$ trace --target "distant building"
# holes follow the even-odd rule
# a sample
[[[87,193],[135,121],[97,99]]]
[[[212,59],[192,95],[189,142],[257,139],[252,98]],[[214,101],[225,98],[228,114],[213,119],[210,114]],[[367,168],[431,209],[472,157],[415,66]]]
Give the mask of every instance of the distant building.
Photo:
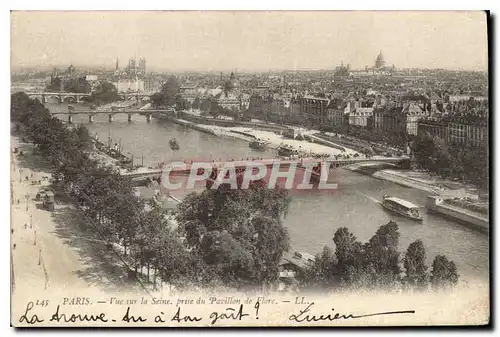
[[[257,86],[255,90],[256,92],[257,93],[261,95],[268,95],[270,92],[270,87],[268,86],[260,85],[262,86]]]
[[[454,146],[464,146],[479,147],[483,147],[487,146],[488,142],[488,129],[485,123],[483,124],[471,124],[464,120],[459,120],[448,123],[448,144]]]
[[[371,126],[371,121],[373,118],[373,111],[374,109],[370,107],[359,107],[349,112],[349,124],[351,125],[355,125],[363,127],[366,127]]]
[[[451,95],[447,97],[447,102],[454,103],[452,102],[468,101],[471,97],[475,100],[480,101],[484,101],[488,99],[486,96],[480,96],[462,95]]]
[[[146,74],[146,60],[145,58],[141,58],[139,61],[139,68],[138,70],[139,74],[144,75]]]
[[[239,111],[241,106],[241,104],[240,100],[234,93],[230,92],[222,92],[218,97],[217,95],[216,100],[219,105],[227,109],[235,111]]]
[[[354,77],[362,77],[381,76],[385,76],[392,75],[396,70],[394,65],[388,67],[384,56],[381,50],[375,60],[374,66],[370,67],[366,66],[364,70],[359,71],[354,71],[350,74]]]
[[[317,125],[324,125],[328,123],[328,106],[330,101],[326,98],[322,98],[308,95],[306,95],[300,99],[301,112],[305,120]]]
[[[146,59],[141,57],[137,63],[135,56],[134,58],[130,58],[124,70],[120,70],[119,66],[119,62],[118,58],[116,59],[114,75],[116,76],[127,77],[137,77],[135,76],[143,77],[146,73]]]
[[[156,92],[160,91],[164,81],[158,78],[150,77],[149,76],[144,78],[144,91],[149,92]]]
[[[375,69],[381,69],[385,67],[386,66],[386,62],[384,57],[382,53],[382,51],[381,50],[377,57],[375,61]]]
[[[67,73],[66,71],[67,75],[68,75],[72,76],[75,72],[75,67],[71,64],[70,64],[67,69]]]
[[[113,83],[117,89],[118,92],[144,92],[144,80],[136,78],[134,79],[120,79],[116,82]]]
[[[428,135],[434,138],[436,137],[441,139],[447,142],[448,138],[448,124],[440,119],[428,118],[430,119],[422,119],[418,121],[417,133],[421,136]]]
[[[402,104],[398,103],[390,107],[383,107],[374,109],[374,117],[373,121],[375,129],[382,133],[405,133],[409,135],[418,135],[419,120],[430,115],[427,111],[414,102],[407,102]]]
[[[350,76],[350,65],[344,66],[343,62],[341,62],[341,65],[337,67],[336,68],[334,74],[334,79],[337,80],[346,78]]]
[[[342,100],[336,99],[332,99],[329,105],[327,110],[329,123],[336,126],[340,126],[344,124],[345,104]]]
[[[97,81],[98,81],[98,76],[96,75],[86,75],[85,77],[86,81],[90,82]]]

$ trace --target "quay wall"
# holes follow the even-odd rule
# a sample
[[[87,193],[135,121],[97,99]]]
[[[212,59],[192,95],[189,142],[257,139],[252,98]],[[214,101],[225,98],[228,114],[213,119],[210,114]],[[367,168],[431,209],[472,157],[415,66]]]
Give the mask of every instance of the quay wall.
[[[201,127],[197,125],[190,121],[173,117],[169,116],[164,116],[166,117],[161,117],[163,118],[171,121],[177,124],[192,128],[193,129],[202,132],[214,135],[216,135],[217,134],[213,131],[207,128]]]
[[[429,202],[427,208],[429,212],[435,213],[451,219],[456,220],[464,224],[466,224],[484,232],[489,232],[489,220],[486,218],[472,213],[467,211],[467,210],[445,204],[442,202],[437,203],[433,203]]]
[[[438,194],[443,191],[435,186],[425,182],[416,179],[392,172],[378,165],[374,166],[353,165],[347,168],[351,171],[367,175],[377,179],[392,182],[401,186],[412,188],[427,192],[434,194]]]
[[[332,142],[321,138],[316,135],[309,135],[314,141],[316,143],[337,149],[343,151],[344,153],[346,149],[342,146],[340,146]]]
[[[235,127],[240,126],[256,128],[269,131],[283,131],[289,129],[289,127],[270,124],[260,123],[248,122],[229,120],[217,119],[213,119],[197,116],[187,114],[183,114],[182,119],[195,123],[202,124],[213,125],[227,127]]]

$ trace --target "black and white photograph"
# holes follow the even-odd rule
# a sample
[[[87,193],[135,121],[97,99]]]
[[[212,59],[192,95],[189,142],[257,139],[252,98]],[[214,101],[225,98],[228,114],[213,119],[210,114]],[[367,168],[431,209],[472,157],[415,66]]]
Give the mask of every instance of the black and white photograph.
[[[17,10],[10,13],[10,257],[11,327],[350,327],[488,325],[490,321],[490,193],[491,105],[489,75],[488,31],[489,11],[247,11]]]

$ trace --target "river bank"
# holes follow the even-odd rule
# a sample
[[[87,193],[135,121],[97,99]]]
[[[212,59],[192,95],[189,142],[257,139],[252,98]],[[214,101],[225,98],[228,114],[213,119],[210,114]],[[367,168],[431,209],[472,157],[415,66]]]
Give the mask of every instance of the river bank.
[[[218,136],[236,138],[249,142],[256,139],[262,140],[266,142],[268,147],[274,150],[278,149],[281,145],[286,145],[301,153],[309,155],[326,155],[330,156],[341,155],[348,155],[352,156],[358,154],[358,156],[364,156],[353,150],[339,146],[333,147],[301,140],[285,138],[282,134],[277,131],[270,131],[254,128],[242,126],[224,126],[204,124],[200,124],[187,120],[173,117],[168,119],[176,123],[199,131]],[[313,132],[306,132],[303,135],[313,135]]]
[[[336,229],[344,225],[362,241],[368,241],[379,226],[391,220],[397,221],[401,232],[401,254],[415,239],[420,239],[424,242],[427,253],[427,264],[431,265],[436,254],[444,254],[451,257],[456,262],[462,278],[469,280],[477,278],[487,281],[489,276],[488,263],[488,236],[476,232],[449,219],[425,213],[423,226],[417,225],[384,210],[374,199],[379,200],[383,194],[395,195],[423,207],[429,194],[418,189],[405,187],[344,169],[333,171],[340,184],[340,191],[334,195],[313,194],[299,195],[293,198],[289,213],[284,222],[289,231],[293,250],[314,254],[320,253],[324,245],[334,248],[332,238]],[[245,157],[260,157],[271,158],[276,155],[274,150],[259,152],[249,147],[248,141],[232,137],[220,137],[183,126],[168,120],[153,120],[152,124],[141,118],[129,123],[125,114],[118,114],[113,123],[109,123],[106,115],[97,115],[94,123],[88,123],[86,116],[77,115],[75,119],[88,127],[92,135],[98,134],[101,139],[105,139],[110,135],[115,139],[121,139],[124,150],[134,155],[140,165],[142,155],[145,167],[152,166],[160,161],[209,160],[228,160]],[[176,139],[181,147],[180,151],[172,151],[168,145],[172,137]],[[54,113],[66,108],[57,103],[48,106]],[[182,199],[187,193],[175,192],[175,196]],[[444,243],[442,237],[448,238]]]
[[[51,290],[66,291],[73,289],[94,288],[112,292],[130,291],[135,293],[144,291],[144,283],[131,280],[128,273],[129,268],[119,253],[120,247],[109,248],[107,243],[92,226],[75,204],[66,194],[51,183],[52,167],[33,148],[32,144],[23,142],[16,136],[11,136],[11,146],[24,154],[20,155],[12,151],[11,160],[11,263],[12,283],[14,291],[13,296],[28,292],[42,292]],[[45,209],[35,196],[46,189],[55,193],[55,206],[53,212]]]
[[[356,154],[361,157],[366,156],[356,151],[342,146],[332,147],[316,143],[312,143],[304,140],[298,140],[286,138],[280,134],[273,132],[244,127],[227,127],[203,124],[197,124],[186,120],[174,118],[173,120],[177,123],[196,130],[217,136],[224,137],[238,138],[248,142],[258,139],[262,140],[268,143],[268,147],[275,150],[282,145],[286,145],[300,152],[311,155],[314,154],[326,154],[330,156],[345,154],[352,156]],[[425,173],[408,170],[398,170],[386,168],[381,169],[379,164],[363,163],[365,164],[354,164],[346,169],[367,175],[377,179],[392,182],[401,186],[412,188],[427,192],[431,194],[449,198],[454,197],[468,197],[477,198],[477,194],[472,193],[468,190],[469,186],[431,176]],[[314,136],[317,131],[305,131],[304,135]]]

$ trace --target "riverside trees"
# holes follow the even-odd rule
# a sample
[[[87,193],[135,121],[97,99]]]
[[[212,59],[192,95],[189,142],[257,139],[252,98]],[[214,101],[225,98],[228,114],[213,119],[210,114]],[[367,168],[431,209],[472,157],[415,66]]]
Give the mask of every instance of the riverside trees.
[[[64,189],[78,204],[86,216],[110,245],[120,244],[130,266],[134,271],[144,266],[167,282],[179,287],[223,285],[233,287],[244,285],[255,287],[274,282],[278,275],[278,265],[282,255],[289,245],[288,235],[280,219],[286,212],[289,203],[286,191],[279,189],[270,190],[261,182],[256,182],[247,190],[230,190],[224,184],[217,190],[208,190],[198,195],[189,196],[182,204],[177,215],[181,231],[175,231],[162,208],[153,206],[148,209],[142,200],[134,196],[131,180],[121,175],[110,167],[103,167],[88,155],[88,139],[85,131],[68,129],[61,121],[50,115],[49,111],[37,100],[31,100],[24,92],[12,95],[11,116],[13,121],[22,125],[27,136],[45,157],[53,163],[54,175],[60,188]]]
[[[487,188],[489,178],[488,155],[488,149],[484,147],[479,147],[447,146],[442,139],[426,135],[416,136],[412,146],[416,161],[419,165],[445,177],[456,177],[476,184],[481,188]]]
[[[158,107],[165,107],[176,106],[178,110],[184,109],[186,103],[180,95],[180,90],[181,88],[180,83],[174,76],[170,76],[167,80],[162,86],[160,91],[156,93],[151,96],[151,102],[153,106]]]
[[[98,86],[95,92],[92,93],[88,100],[97,104],[105,104],[123,100],[118,93],[117,88],[113,84],[106,81],[101,81]]]
[[[437,255],[434,260],[432,272],[428,274],[428,268],[425,264],[426,258],[425,248],[421,240],[416,240],[410,244],[402,259],[397,249],[400,235],[397,224],[392,221],[384,225],[380,226],[374,236],[366,243],[359,242],[355,236],[344,227],[339,228],[334,235],[335,250],[333,253],[327,246],[322,253],[317,255],[314,264],[302,275],[302,283],[304,287],[312,287],[327,289],[369,289],[374,290],[397,289],[426,290],[430,288],[435,289],[456,285],[459,278],[455,264],[442,255]]]
[[[101,166],[89,156],[87,138],[84,131],[69,130],[60,120],[51,116],[48,110],[37,100],[31,100],[25,93],[16,93],[11,98],[11,120],[22,125],[26,135],[43,156],[54,164],[54,177],[62,188],[74,199],[86,216],[108,243],[120,245],[132,270],[137,270],[143,266],[167,283],[180,287],[202,287],[219,286],[256,288],[269,285],[277,281],[281,257],[289,247],[289,236],[282,222],[290,202],[286,189],[269,189],[263,181],[255,181],[246,189],[231,189],[226,185],[188,196],[180,205],[176,215],[180,230],[175,229],[160,207],[145,207],[145,203],[134,195],[131,181],[111,168]],[[391,222],[380,227],[368,243],[362,243],[345,227],[337,230],[334,235],[335,251],[326,248],[303,278],[303,285],[331,288],[377,288],[402,286],[427,288],[430,284],[434,288],[453,285],[459,280],[455,264],[442,256],[436,257],[429,276],[425,262],[425,251],[422,243],[412,242],[405,255],[402,268],[400,255],[397,249],[400,235],[396,224]]]
[[[222,284],[230,286],[243,286],[252,287],[269,285],[277,280],[279,263],[283,254],[289,247],[289,236],[282,223],[282,218],[286,213],[289,203],[287,191],[279,188],[269,190],[262,181],[257,181],[247,189],[231,189],[224,185],[215,190],[210,188],[198,195],[190,194],[180,206],[177,218],[182,232],[191,251],[201,257],[204,270],[213,270]]]
[[[162,212],[146,210],[143,201],[134,196],[131,181],[110,168],[101,166],[98,162],[91,159],[88,154],[88,142],[84,131],[68,130],[59,119],[51,116],[48,110],[37,100],[31,100],[24,92],[11,95],[11,119],[24,127],[25,133],[42,155],[52,162],[54,169],[54,177],[59,187],[64,189],[78,204],[85,215],[109,244],[120,244],[133,269],[143,266],[152,267],[163,279],[175,284],[182,282],[182,276],[188,272],[177,266],[186,264],[187,251],[176,232],[174,231]]]

